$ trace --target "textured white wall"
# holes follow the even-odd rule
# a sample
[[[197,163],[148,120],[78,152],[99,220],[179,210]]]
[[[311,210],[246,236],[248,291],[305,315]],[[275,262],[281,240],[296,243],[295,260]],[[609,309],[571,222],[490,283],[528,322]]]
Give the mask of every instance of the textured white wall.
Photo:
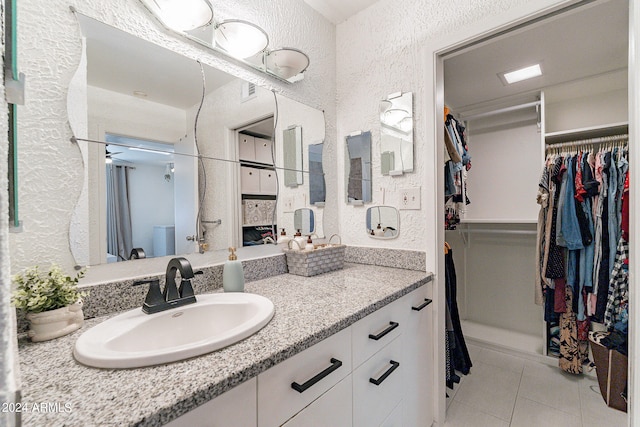
[[[222,56],[166,31],[149,15],[140,2],[133,0],[55,0],[46,2],[26,0],[18,3],[19,69],[27,75],[26,104],[20,109],[20,196],[21,216],[25,223],[25,232],[10,236],[11,270],[16,271],[33,264],[56,261],[69,271],[75,263],[69,247],[69,224],[84,181],[82,157],[77,147],[68,141],[72,135],[67,120],[66,94],[69,83],[79,63],[82,50],[80,29],[68,6],[73,5],[79,11],[130,33],[284,94],[306,104],[317,106],[327,111],[327,131],[333,142],[335,133],[335,27],[300,0],[262,0],[254,1],[222,0],[214,3],[216,18],[242,18],[256,23],[268,32],[272,46],[295,46],[306,52],[311,58],[311,65],[303,81],[292,85],[282,83],[228,60]],[[328,221],[333,229],[337,230],[337,214]],[[335,147],[330,148],[327,155],[335,155]]]
[[[426,155],[433,152],[432,141],[426,137],[433,134],[432,117],[424,117],[423,103],[432,101],[424,99],[425,87],[434,83],[425,79],[426,69],[422,49],[433,40],[438,40],[448,34],[526,2],[525,0],[453,0],[445,3],[432,0],[382,0],[337,26],[337,128],[338,148],[337,155],[338,183],[337,190],[340,212],[340,228],[345,242],[352,245],[379,246],[420,250],[426,250],[435,237],[429,230],[435,221],[429,214],[436,190],[433,178],[434,159]],[[364,208],[345,205],[344,137],[355,130],[372,130],[373,205],[383,204],[376,190],[386,188],[385,205],[395,205],[398,189],[421,186],[422,190],[421,210],[400,210],[401,231],[398,238],[391,240],[372,240],[364,232]],[[380,148],[379,101],[387,95],[399,91],[414,92],[415,172],[398,177],[382,176],[380,172]]]

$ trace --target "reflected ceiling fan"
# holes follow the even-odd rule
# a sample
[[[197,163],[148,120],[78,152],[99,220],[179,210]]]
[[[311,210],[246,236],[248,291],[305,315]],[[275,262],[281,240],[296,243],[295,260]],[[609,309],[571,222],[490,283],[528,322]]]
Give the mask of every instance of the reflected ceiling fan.
[[[132,164],[132,162],[114,157],[115,156],[119,154],[122,154],[122,151],[118,152],[114,152],[109,150],[109,146],[105,146],[105,159],[106,163],[113,163],[114,160],[118,162]]]

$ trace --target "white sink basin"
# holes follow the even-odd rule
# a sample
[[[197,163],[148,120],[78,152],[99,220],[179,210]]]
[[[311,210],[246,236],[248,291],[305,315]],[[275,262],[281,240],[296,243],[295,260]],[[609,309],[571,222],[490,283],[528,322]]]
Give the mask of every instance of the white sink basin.
[[[82,334],[76,342],[73,356],[81,363],[98,368],[133,368],[168,363],[208,353],[235,343],[253,334],[265,326],[274,315],[274,304],[266,298],[255,294],[243,293],[220,293],[196,296],[197,302],[192,304],[149,315],[142,312],[141,308],[131,310],[104,321]]]

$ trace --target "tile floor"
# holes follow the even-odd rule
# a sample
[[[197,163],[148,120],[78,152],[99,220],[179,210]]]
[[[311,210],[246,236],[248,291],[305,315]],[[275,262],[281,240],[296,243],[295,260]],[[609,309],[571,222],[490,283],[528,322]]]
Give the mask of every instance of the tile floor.
[[[617,427],[627,426],[627,418],[625,413],[607,407],[600,394],[596,378],[589,376],[576,376],[564,373],[556,367],[471,344],[467,344],[473,364],[470,375],[462,377],[460,384],[455,385],[454,390],[447,389],[449,397],[447,401],[447,420],[444,425],[448,427]]]

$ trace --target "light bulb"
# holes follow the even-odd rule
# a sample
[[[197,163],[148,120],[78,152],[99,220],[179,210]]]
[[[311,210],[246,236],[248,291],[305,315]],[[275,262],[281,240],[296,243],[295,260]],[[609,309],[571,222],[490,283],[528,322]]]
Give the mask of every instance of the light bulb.
[[[216,25],[214,38],[217,45],[232,56],[241,59],[248,58],[255,55],[267,47],[268,43],[268,36],[263,30],[254,24],[241,20],[228,20]]]

